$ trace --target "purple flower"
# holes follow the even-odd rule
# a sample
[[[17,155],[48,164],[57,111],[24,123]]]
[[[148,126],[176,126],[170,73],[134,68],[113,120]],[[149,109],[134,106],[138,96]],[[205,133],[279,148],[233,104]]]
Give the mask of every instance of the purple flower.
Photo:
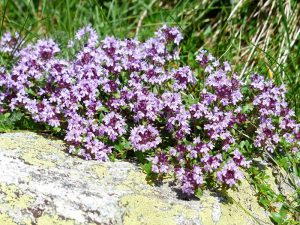
[[[22,38],[20,37],[19,33],[16,32],[13,34],[9,32],[5,32],[7,33],[4,33],[0,40],[0,52],[7,53],[11,53],[14,51],[15,51],[15,55],[18,55],[18,51],[19,53],[17,46],[21,44],[21,42]]]
[[[159,153],[151,160],[152,164],[152,171],[155,173],[165,174],[169,172],[170,170],[168,159],[167,155],[163,153]]]
[[[232,162],[227,163],[222,169],[222,170],[217,172],[217,178],[220,182],[225,184],[231,187],[237,183],[237,182],[243,178],[243,175],[238,168],[235,163],[231,161]]]
[[[202,154],[203,155],[207,155],[207,153],[209,153],[214,147],[213,143],[212,142],[206,143],[205,143],[202,141],[201,141],[200,137],[196,137],[193,142],[195,145],[194,150],[198,153]]]
[[[143,68],[144,71],[141,77],[143,81],[147,82],[151,84],[160,84],[160,85],[165,82],[169,80],[171,77],[162,67],[158,67],[153,65],[146,65],[146,68]]]
[[[168,42],[173,42],[177,45],[179,45],[180,41],[184,38],[183,37],[180,31],[175,27],[168,27],[167,25],[163,25],[155,34],[156,36],[160,38],[161,41]]]
[[[179,110],[181,108],[182,104],[181,95],[178,93],[167,92],[163,93],[161,97],[163,102],[163,106],[165,110],[175,112]]]
[[[212,156],[207,154],[206,156],[205,154],[205,156],[201,158],[201,162],[205,165],[203,167],[205,171],[210,172],[212,172],[218,168],[219,168],[220,165],[222,161],[222,157],[221,154],[216,154],[218,155]]]
[[[236,165],[242,167],[240,166],[247,168],[250,166],[251,161],[247,161],[243,155],[237,150],[239,149],[235,149],[235,151],[233,153],[234,157],[233,155],[233,160]]]
[[[192,84],[196,82],[196,80],[190,68],[186,66],[187,67],[182,67],[178,69],[175,69],[172,71],[170,76],[173,78],[174,82],[173,86],[174,90],[184,90],[186,89],[188,84]]]
[[[102,121],[103,125],[100,126],[101,132],[102,133],[106,134],[112,141],[116,140],[119,136],[121,136],[126,133],[126,123],[122,116],[114,112],[111,112],[104,116],[104,117]]]
[[[69,151],[86,159],[107,160],[114,150],[114,145],[119,144],[116,140],[126,138],[131,128],[129,139],[134,150],[146,152],[155,157],[149,159],[152,163],[152,171],[163,175],[175,173],[184,193],[193,194],[206,180],[216,176],[221,183],[231,186],[243,177],[238,167],[248,167],[250,163],[236,148],[241,140],[245,139],[245,133],[250,136],[249,140],[258,150],[274,152],[282,143],[294,153],[298,151],[300,143],[300,127],[295,118],[295,113],[289,107],[285,97],[286,89],[283,85],[278,87],[272,82],[257,74],[253,75],[248,83],[242,81],[228,62],[222,62],[203,49],[198,52],[196,58],[204,72],[204,89],[199,85],[191,68],[179,60],[179,44],[183,37],[178,28],[169,27],[165,25],[158,30],[153,37],[145,41],[134,39],[126,39],[122,40],[109,36],[101,40],[94,29],[89,25],[79,30],[69,42],[68,57],[61,53],[61,46],[51,39],[39,40],[35,42],[21,45],[19,34],[5,33],[0,40],[0,52],[12,54],[14,58],[9,68],[0,67],[0,114],[16,110],[24,112],[37,122],[53,127],[59,127],[65,134],[65,140],[69,146]],[[228,162],[221,170],[222,162]],[[163,152],[159,147],[169,150]]]
[[[161,100],[154,94],[150,92],[138,91],[137,90],[134,94],[133,103],[129,105],[131,106],[133,112],[135,113],[134,118],[137,122],[143,119],[147,119],[151,121],[154,121],[158,116],[163,106]]]
[[[136,150],[141,151],[143,152],[157,147],[161,142],[162,141],[159,135],[159,134],[158,130],[151,125],[147,125],[147,126],[140,125],[140,126],[133,128],[130,135],[129,139],[131,143]]]
[[[199,166],[195,166],[191,169],[185,169],[181,168],[179,169],[175,169],[175,173],[178,180],[180,181],[181,185],[182,192],[187,194],[190,195],[194,194],[194,191],[204,183],[204,182],[202,174],[202,170]]]

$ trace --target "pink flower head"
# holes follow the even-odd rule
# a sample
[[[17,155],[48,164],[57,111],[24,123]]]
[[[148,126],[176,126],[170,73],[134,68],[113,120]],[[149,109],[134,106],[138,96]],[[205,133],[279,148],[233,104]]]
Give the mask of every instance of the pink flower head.
[[[161,137],[160,139],[158,130],[151,125],[145,125],[147,126],[140,125],[140,126],[133,128],[130,135],[129,139],[133,146],[136,150],[144,152],[144,151],[152,149],[157,147],[161,142]]]
[[[126,133],[126,128],[125,130],[126,124],[126,123],[122,116],[120,114],[113,112],[111,112],[104,116],[102,123],[103,121],[103,124],[100,129],[104,134],[108,135],[109,138],[114,141],[117,137],[121,136]]]
[[[234,162],[230,161],[232,162],[227,163],[222,169],[222,170],[217,172],[217,178],[220,182],[225,184],[231,187],[237,183],[237,182],[243,178],[243,175]]]
[[[250,166],[251,161],[247,161],[243,155],[237,150],[239,149],[234,149],[236,150],[232,153],[234,154],[233,159],[234,163],[238,166],[241,166],[247,168]]]

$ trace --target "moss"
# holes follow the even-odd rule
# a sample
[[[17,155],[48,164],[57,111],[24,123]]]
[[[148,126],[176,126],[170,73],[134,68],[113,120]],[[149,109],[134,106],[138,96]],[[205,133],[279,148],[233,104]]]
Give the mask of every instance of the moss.
[[[56,215],[51,216],[46,214],[44,215],[43,215],[37,219],[37,225],[71,225],[75,224],[73,220],[65,220],[61,219]]]
[[[12,217],[11,219],[8,215],[1,213],[0,214],[0,220],[1,224],[10,225],[17,225],[17,224],[13,222]]]
[[[121,200],[121,204],[125,206],[128,211],[123,219],[124,225],[141,225],[139,224],[150,225],[167,224],[169,225],[178,224],[176,220],[176,216],[182,216],[188,219],[191,219],[197,217],[197,211],[188,209],[181,205],[171,205],[155,197],[148,197],[141,195],[130,195],[124,196]]]
[[[16,186],[12,185],[8,185],[0,184],[0,192],[4,193],[5,197],[4,203],[8,204],[10,208],[15,208],[24,209],[28,207],[33,201],[34,200],[31,196],[23,194],[22,193]]]

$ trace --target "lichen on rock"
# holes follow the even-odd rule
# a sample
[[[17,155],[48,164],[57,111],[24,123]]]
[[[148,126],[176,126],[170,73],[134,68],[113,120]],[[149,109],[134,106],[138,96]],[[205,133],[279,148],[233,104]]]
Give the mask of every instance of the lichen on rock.
[[[155,225],[164,224],[179,224],[216,225],[229,224],[248,225],[260,223],[265,224],[270,224],[269,215],[257,202],[254,191],[249,183],[245,179],[237,191],[229,191],[230,196],[238,203],[225,203],[221,197],[206,190],[200,199],[182,199],[176,187],[166,180],[159,186],[149,185],[145,179],[145,175],[135,164],[120,161],[100,163],[95,161],[86,161],[76,157],[72,157],[64,151],[65,147],[62,141],[44,137],[31,132],[4,133],[0,135],[0,171],[6,171],[0,174],[0,224],[60,224],[64,225],[75,224],[126,224],[130,225],[139,224]]]

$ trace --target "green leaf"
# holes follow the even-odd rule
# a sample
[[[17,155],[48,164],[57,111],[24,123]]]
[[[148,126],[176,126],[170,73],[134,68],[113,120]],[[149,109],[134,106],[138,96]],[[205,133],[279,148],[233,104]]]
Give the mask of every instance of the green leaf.
[[[280,210],[279,214],[280,214],[282,218],[286,218],[286,217],[288,213],[289,212],[288,207],[287,205],[283,204]]]
[[[23,113],[19,112],[14,112],[13,114],[12,112],[10,119],[12,122],[16,122],[20,120],[21,120],[24,115]]]
[[[284,219],[282,217],[279,213],[274,212],[272,213],[271,214],[271,219],[278,224],[279,224],[283,223]]]
[[[143,152],[139,151],[135,151],[134,153],[138,161],[138,162],[143,163],[145,163],[147,161],[146,158],[146,154]]]
[[[253,109],[253,105],[251,104],[247,104],[243,106],[242,109],[242,113],[244,113],[251,112]]]
[[[259,199],[259,203],[261,203],[265,208],[269,208],[270,202],[266,197],[261,196]]]
[[[9,113],[5,113],[4,115],[4,119],[5,117],[6,119],[10,117],[8,116],[12,115]]]
[[[195,191],[195,196],[199,198],[200,199],[203,195],[203,190],[201,188],[197,188]]]
[[[57,133],[61,131],[62,129],[59,127],[53,127],[54,132],[58,132]]]
[[[152,169],[152,163],[150,162],[146,163],[142,166],[143,171],[148,175],[150,175],[152,172],[151,167]]]

